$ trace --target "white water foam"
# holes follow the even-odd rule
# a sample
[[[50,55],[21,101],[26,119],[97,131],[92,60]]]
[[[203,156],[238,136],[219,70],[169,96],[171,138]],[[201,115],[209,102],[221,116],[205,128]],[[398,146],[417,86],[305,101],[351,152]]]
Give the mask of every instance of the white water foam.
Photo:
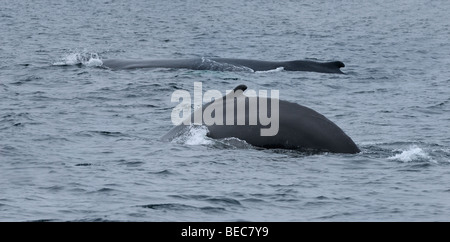
[[[421,148],[416,146],[412,146],[405,150],[404,150],[400,153],[395,155],[388,158],[390,160],[396,160],[401,161],[406,163],[411,162],[424,161],[428,161],[433,163],[437,163],[437,161],[436,161],[430,157],[428,153],[427,153]]]
[[[80,65],[79,64],[87,66],[92,67],[102,66],[103,64],[102,60],[99,57],[97,53],[79,52],[73,52],[75,53],[70,53],[59,60],[53,63],[53,65],[60,66]]]
[[[278,67],[275,69],[264,71],[257,71],[254,73],[271,73],[284,71],[284,67]]]
[[[208,138],[207,135],[208,131],[207,127],[200,125],[191,125],[188,130],[188,131],[184,133],[180,136],[174,139],[173,142],[182,143],[188,145],[206,145],[211,144],[214,142]]]
[[[203,67],[208,70],[221,71],[231,71],[236,72],[240,71],[247,72],[254,72],[254,70],[250,68],[245,66],[233,65],[233,64],[217,62],[213,60],[203,57],[202,58],[202,62],[200,66],[201,67]]]
[[[232,137],[229,137],[227,138],[220,139],[215,141],[229,147],[231,147],[241,149],[249,149],[253,148],[253,146],[245,141],[238,138]]]

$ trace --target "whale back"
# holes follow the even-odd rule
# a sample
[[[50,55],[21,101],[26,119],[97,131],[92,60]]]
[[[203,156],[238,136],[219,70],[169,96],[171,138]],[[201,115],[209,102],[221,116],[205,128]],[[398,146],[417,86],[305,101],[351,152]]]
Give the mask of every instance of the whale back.
[[[111,59],[107,59],[103,60],[103,66],[112,69],[126,69],[149,68],[177,68],[199,70],[228,71],[263,71],[274,70],[282,66],[287,71],[305,71],[327,73],[344,73],[339,69],[346,66],[341,61],[325,62],[325,63],[303,60],[287,61],[283,62],[265,61],[245,59],[223,58],[193,58],[191,59],[177,59],[147,60],[133,60]]]
[[[277,99],[256,97],[249,97],[241,94],[245,99],[245,113],[244,117],[238,115],[238,102],[234,101],[240,96],[229,98],[230,93],[226,97],[206,104],[201,108],[194,111],[189,118],[194,124],[194,116],[199,112],[204,112],[206,109],[218,111],[222,110],[223,123],[207,125],[202,120],[202,125],[206,126],[208,130],[207,136],[216,139],[235,137],[257,147],[312,150],[340,153],[358,153],[360,150],[349,136],[340,128],[334,123],[321,114],[307,107],[294,103]],[[261,136],[261,129],[269,129],[274,122],[265,125],[261,125],[261,103],[267,106],[267,113],[262,114],[266,117],[272,117],[272,113],[277,114],[272,108],[274,102],[278,104],[279,123],[278,128],[278,132],[273,136]],[[181,124],[175,127],[162,137],[163,140],[170,140],[184,132],[189,126]],[[233,121],[232,125],[226,125],[227,115],[233,113]],[[247,88],[244,84],[233,89],[242,91]],[[249,108],[256,103],[258,108],[256,112]],[[250,124],[250,119],[257,120],[256,124]]]
[[[279,105],[279,128],[277,134],[273,136],[261,136],[261,129],[269,129],[273,122],[268,125],[261,125],[260,114],[260,107],[255,114],[249,110],[250,103],[255,102],[259,107],[261,103],[267,103],[267,116],[264,112],[263,114],[270,118],[273,112],[272,104],[276,99],[268,98],[264,99],[255,97],[247,97],[245,100],[245,120],[240,120],[244,125],[237,125],[240,118],[237,116],[237,102],[234,103],[234,125],[211,125],[207,126],[209,131],[207,136],[216,139],[234,137],[245,141],[255,146],[267,148],[299,149],[323,151],[342,153],[358,153],[360,150],[349,136],[337,125],[321,114],[307,107],[294,103],[282,100],[277,100]],[[224,121],[226,119],[226,108],[233,105],[229,100],[222,103],[209,105],[222,105]],[[252,115],[257,115],[256,120],[258,120],[256,125],[250,125],[249,121]]]
[[[285,70],[292,71],[308,71],[326,73],[334,73],[345,74],[339,69],[346,66],[344,63],[340,61],[324,62],[322,62],[324,63],[305,60],[297,60],[293,61],[289,61],[285,62]]]

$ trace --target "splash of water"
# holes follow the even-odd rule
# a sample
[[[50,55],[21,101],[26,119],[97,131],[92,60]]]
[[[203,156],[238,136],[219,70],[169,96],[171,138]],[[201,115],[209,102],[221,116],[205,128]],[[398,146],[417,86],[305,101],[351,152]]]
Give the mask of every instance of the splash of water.
[[[172,142],[182,143],[188,145],[206,145],[211,144],[214,142],[208,138],[207,135],[208,131],[207,127],[199,125],[191,125],[188,130],[188,131],[184,133],[180,136],[174,139]]]
[[[390,160],[396,160],[401,161],[406,163],[411,162],[426,161],[434,163],[438,163],[435,160],[430,157],[430,155],[421,148],[416,146],[412,146],[405,150],[404,150],[400,153],[395,155],[388,158]]]
[[[53,65],[58,66],[83,65],[88,66],[90,67],[92,66],[94,67],[103,65],[102,61],[97,53],[83,52],[72,52],[74,53],[70,53],[63,57],[59,60],[53,63]]]

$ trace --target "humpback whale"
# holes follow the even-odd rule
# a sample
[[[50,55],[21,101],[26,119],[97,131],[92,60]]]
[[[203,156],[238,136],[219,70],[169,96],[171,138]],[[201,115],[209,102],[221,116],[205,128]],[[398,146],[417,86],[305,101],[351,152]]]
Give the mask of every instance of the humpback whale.
[[[344,131],[331,121],[321,114],[307,107],[294,103],[278,99],[278,110],[274,110],[267,104],[275,101],[271,98],[246,96],[243,92],[248,88],[244,85],[239,85],[234,90],[236,96],[229,98],[231,93],[222,98],[206,104],[192,113],[187,119],[191,119],[192,124],[197,112],[202,112],[206,109],[221,108],[213,110],[223,110],[223,117],[227,120],[227,114],[233,114],[228,112],[227,108],[231,107],[234,111],[233,117],[235,121],[233,125],[228,125],[206,124],[203,120],[201,124],[208,129],[207,136],[216,139],[235,137],[257,147],[271,148],[294,149],[312,151],[355,154],[361,152],[353,141]],[[279,118],[278,122],[279,128],[277,133],[272,136],[262,136],[261,132],[261,128],[267,128],[271,125],[261,125],[261,121],[254,125],[250,125],[249,119],[261,117],[258,114],[266,103],[270,108],[267,109],[267,116],[276,115],[278,111]],[[189,130],[191,125],[184,122],[173,128],[160,139],[164,141],[170,141]],[[237,115],[237,101],[234,100],[242,94],[245,99],[245,117]],[[256,112],[250,110],[250,103],[257,101],[258,104]]]
[[[264,71],[273,70],[281,67],[287,71],[304,71],[326,73],[336,73],[343,74],[343,72],[339,69],[346,66],[341,61],[323,62],[318,62],[307,60],[279,61],[280,62],[244,59],[222,58],[193,58],[189,59],[176,59],[154,60],[134,60],[112,59],[107,59],[103,60],[103,66],[112,69],[126,69],[149,68],[177,68],[199,70],[232,71]]]

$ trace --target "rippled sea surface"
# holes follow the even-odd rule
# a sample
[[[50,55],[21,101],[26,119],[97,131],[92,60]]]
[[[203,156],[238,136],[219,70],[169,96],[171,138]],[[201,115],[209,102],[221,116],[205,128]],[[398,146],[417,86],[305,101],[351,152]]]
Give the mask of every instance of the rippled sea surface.
[[[49,1],[3,1],[0,13],[0,221],[450,221],[450,210],[450,1],[403,0],[397,1],[144,1]],[[203,91],[214,89],[223,92],[243,83],[253,90],[280,90],[280,98],[313,108],[337,124],[357,143],[363,152],[354,155],[325,153],[307,154],[298,151],[259,149],[238,142],[210,140],[201,129],[173,142],[163,142],[158,139],[172,128],[170,114],[177,104],[169,99],[175,90],[193,91],[194,82],[202,82]],[[345,62],[344,75],[280,71],[258,73],[202,71],[179,69],[144,69],[115,71],[99,67],[100,60],[109,58],[144,59],[205,57],[247,58],[272,61],[306,59],[321,61],[339,60]]]

